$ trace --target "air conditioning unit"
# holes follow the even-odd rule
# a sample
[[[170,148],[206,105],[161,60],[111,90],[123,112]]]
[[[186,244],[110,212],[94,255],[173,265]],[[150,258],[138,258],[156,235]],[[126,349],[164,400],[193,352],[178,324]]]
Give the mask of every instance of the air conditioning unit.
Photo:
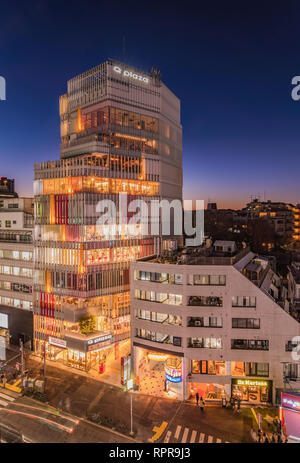
[[[195,322],[195,326],[196,326],[200,327],[201,325],[201,321],[200,320],[196,320]]]

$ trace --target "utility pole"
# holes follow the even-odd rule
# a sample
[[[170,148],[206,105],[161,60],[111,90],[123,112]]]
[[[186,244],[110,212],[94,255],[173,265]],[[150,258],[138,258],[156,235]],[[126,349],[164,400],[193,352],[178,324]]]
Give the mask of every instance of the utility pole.
[[[46,391],[46,384],[47,380],[46,375],[46,338],[44,341],[44,394]]]
[[[23,387],[24,377],[24,350],[23,341],[20,337],[20,345],[21,361],[21,381]]]

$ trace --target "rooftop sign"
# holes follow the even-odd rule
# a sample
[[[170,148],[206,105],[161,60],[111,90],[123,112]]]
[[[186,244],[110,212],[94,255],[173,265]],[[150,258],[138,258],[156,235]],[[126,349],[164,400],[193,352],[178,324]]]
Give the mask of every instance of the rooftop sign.
[[[113,71],[123,76],[124,77],[126,77],[141,81],[148,84],[149,82],[149,78],[135,73],[126,69],[122,69],[121,67],[117,66],[113,66]]]

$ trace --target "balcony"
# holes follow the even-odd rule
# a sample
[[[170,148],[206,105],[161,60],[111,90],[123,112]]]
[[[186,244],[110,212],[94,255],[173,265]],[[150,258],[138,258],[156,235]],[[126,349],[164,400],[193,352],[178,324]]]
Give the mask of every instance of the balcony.
[[[198,296],[190,296],[189,298],[188,305],[191,306],[199,306],[218,307],[222,307],[223,304],[222,297],[208,296],[210,297]]]

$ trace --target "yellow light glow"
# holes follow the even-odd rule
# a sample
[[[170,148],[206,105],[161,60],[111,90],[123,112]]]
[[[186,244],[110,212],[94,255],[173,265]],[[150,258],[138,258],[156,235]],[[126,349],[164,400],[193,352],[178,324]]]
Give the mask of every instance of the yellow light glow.
[[[158,361],[164,361],[168,359],[168,355],[164,354],[158,354],[148,353],[147,357],[149,358],[147,359]]]

